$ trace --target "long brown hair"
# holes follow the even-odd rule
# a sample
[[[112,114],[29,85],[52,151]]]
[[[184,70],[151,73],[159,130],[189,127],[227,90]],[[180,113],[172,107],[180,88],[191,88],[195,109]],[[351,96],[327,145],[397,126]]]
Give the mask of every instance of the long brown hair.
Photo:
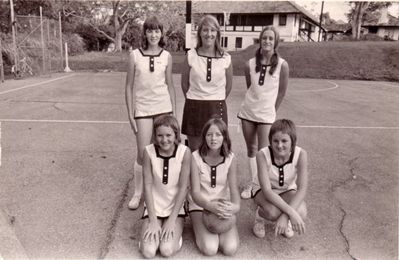
[[[207,25],[208,26],[214,27],[217,31],[216,39],[215,44],[215,51],[221,55],[222,57],[223,55],[223,50],[220,44],[221,35],[220,26],[217,20],[214,16],[210,15],[204,15],[199,22],[197,34],[197,45],[196,47],[197,49],[202,46],[201,33],[203,26]]]
[[[271,58],[270,62],[271,67],[268,74],[272,75],[276,69],[278,62],[279,55],[277,51],[278,46],[280,39],[279,33],[278,32],[276,28],[272,26],[266,26],[261,32],[259,38],[259,47],[255,53],[256,63],[255,71],[258,72],[261,70],[261,65],[262,67],[261,61],[262,57],[261,48],[261,43],[264,32],[268,31],[269,30],[273,31],[275,36],[274,47],[274,52]]]
[[[206,135],[210,127],[213,125],[217,126],[223,136],[223,142],[222,146],[220,150],[220,155],[224,157],[226,157],[230,155],[231,151],[231,141],[226,123],[220,118],[212,118],[206,122],[202,130],[201,137],[201,143],[199,147],[199,153],[202,157],[206,156],[209,150],[209,148],[206,141]]]

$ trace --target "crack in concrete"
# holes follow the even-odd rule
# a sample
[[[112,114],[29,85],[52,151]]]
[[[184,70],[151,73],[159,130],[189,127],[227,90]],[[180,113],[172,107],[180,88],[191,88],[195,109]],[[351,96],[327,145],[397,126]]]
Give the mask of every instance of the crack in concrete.
[[[59,111],[66,112],[66,111],[62,109],[57,106],[57,102],[54,102],[56,103],[52,103],[54,104],[52,105],[55,109]]]
[[[343,230],[344,226],[345,219],[347,215],[347,214],[340,200],[334,196],[333,196],[337,202],[338,206],[338,207],[342,213],[342,216],[339,225],[339,231],[345,243],[345,249],[347,253],[351,259],[356,260],[356,258],[351,254],[350,250],[351,250],[350,246],[350,242]],[[334,194],[339,187],[346,185],[349,181],[353,181],[354,176],[355,176],[354,172],[355,168],[354,164],[358,157],[355,157],[355,158],[349,161],[349,165],[350,169],[349,170],[351,174],[352,175],[344,180],[334,183],[331,187],[331,193]]]
[[[115,238],[115,232],[118,220],[119,220],[125,202],[127,197],[130,185],[130,182],[133,180],[134,176],[132,173],[132,177],[128,179],[126,183],[120,199],[115,210],[109,227],[106,233],[106,237],[105,241],[103,245],[100,249],[99,259],[105,259],[109,251],[111,245]]]

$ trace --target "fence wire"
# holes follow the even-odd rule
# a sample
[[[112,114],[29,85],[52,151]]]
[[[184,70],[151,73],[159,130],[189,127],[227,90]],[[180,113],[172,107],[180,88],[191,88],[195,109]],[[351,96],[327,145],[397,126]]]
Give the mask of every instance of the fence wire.
[[[32,75],[48,75],[54,72],[61,71],[63,70],[62,53],[62,40],[61,29],[58,21],[38,16],[25,16],[17,15],[15,19],[17,54],[17,58],[19,61],[17,68],[21,71],[25,73],[27,72]]]

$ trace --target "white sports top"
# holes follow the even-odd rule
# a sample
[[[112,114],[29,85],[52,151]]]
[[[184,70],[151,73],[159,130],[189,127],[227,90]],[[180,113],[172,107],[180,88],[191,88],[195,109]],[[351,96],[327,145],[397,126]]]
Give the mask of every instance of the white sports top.
[[[276,69],[272,75],[269,74],[270,66],[263,65],[259,72],[255,71],[256,62],[255,57],[249,60],[251,84],[247,91],[239,112],[237,117],[255,122],[266,123],[272,123],[275,121],[276,115],[275,105],[278,93],[279,87],[281,65],[285,60],[279,57]]]
[[[132,51],[135,63],[135,74],[134,85],[136,90],[135,109],[134,117],[141,117],[150,116],[158,114],[172,112],[172,107],[171,100],[167,84],[166,83],[166,68],[168,64],[168,59],[170,55],[169,51],[163,50],[157,55],[147,55],[143,53],[141,49],[136,49]]]
[[[195,162],[200,176],[200,189],[202,196],[203,196],[210,201],[216,199],[222,198],[230,200],[230,191],[228,181],[228,174],[231,163],[235,155],[232,153],[227,157],[224,158],[223,162],[215,166],[211,166],[206,163],[200,155],[198,149],[192,153],[192,158]],[[189,201],[189,210],[202,210],[202,208],[195,203],[192,198],[190,193],[188,197]]]
[[[268,164],[271,164],[271,172],[269,172],[269,178],[272,186],[272,190],[279,194],[285,191],[290,190],[297,190],[296,178],[297,180],[297,169],[298,159],[301,151],[300,147],[296,146],[288,161],[282,165],[276,165],[272,152],[272,148],[269,146],[263,148],[260,150],[265,157]],[[259,182],[258,180],[255,181]],[[256,184],[259,185],[259,183]]]
[[[231,57],[226,51],[221,58],[203,56],[199,55],[196,49],[190,49],[187,54],[188,62],[190,67],[189,82],[189,89],[185,96],[189,99],[200,100],[226,100],[226,69],[231,65]]]
[[[152,191],[153,195],[155,212],[157,217],[168,217],[172,212],[179,189],[178,185],[180,176],[183,159],[187,148],[185,145],[181,144],[177,145],[173,155],[169,157],[164,157],[159,154],[158,150],[154,144],[150,144],[145,148],[150,158],[152,167],[153,187]],[[186,215],[183,205],[179,211],[179,215]],[[144,216],[149,215],[145,204],[144,205],[145,209]]]

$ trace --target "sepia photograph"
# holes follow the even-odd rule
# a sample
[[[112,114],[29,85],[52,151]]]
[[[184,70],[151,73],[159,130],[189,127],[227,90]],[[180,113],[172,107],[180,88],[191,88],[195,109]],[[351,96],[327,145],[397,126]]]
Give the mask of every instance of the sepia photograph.
[[[239,0],[0,0],[0,260],[18,259],[302,259],[398,260],[399,164],[399,1],[296,0],[292,1]]]

